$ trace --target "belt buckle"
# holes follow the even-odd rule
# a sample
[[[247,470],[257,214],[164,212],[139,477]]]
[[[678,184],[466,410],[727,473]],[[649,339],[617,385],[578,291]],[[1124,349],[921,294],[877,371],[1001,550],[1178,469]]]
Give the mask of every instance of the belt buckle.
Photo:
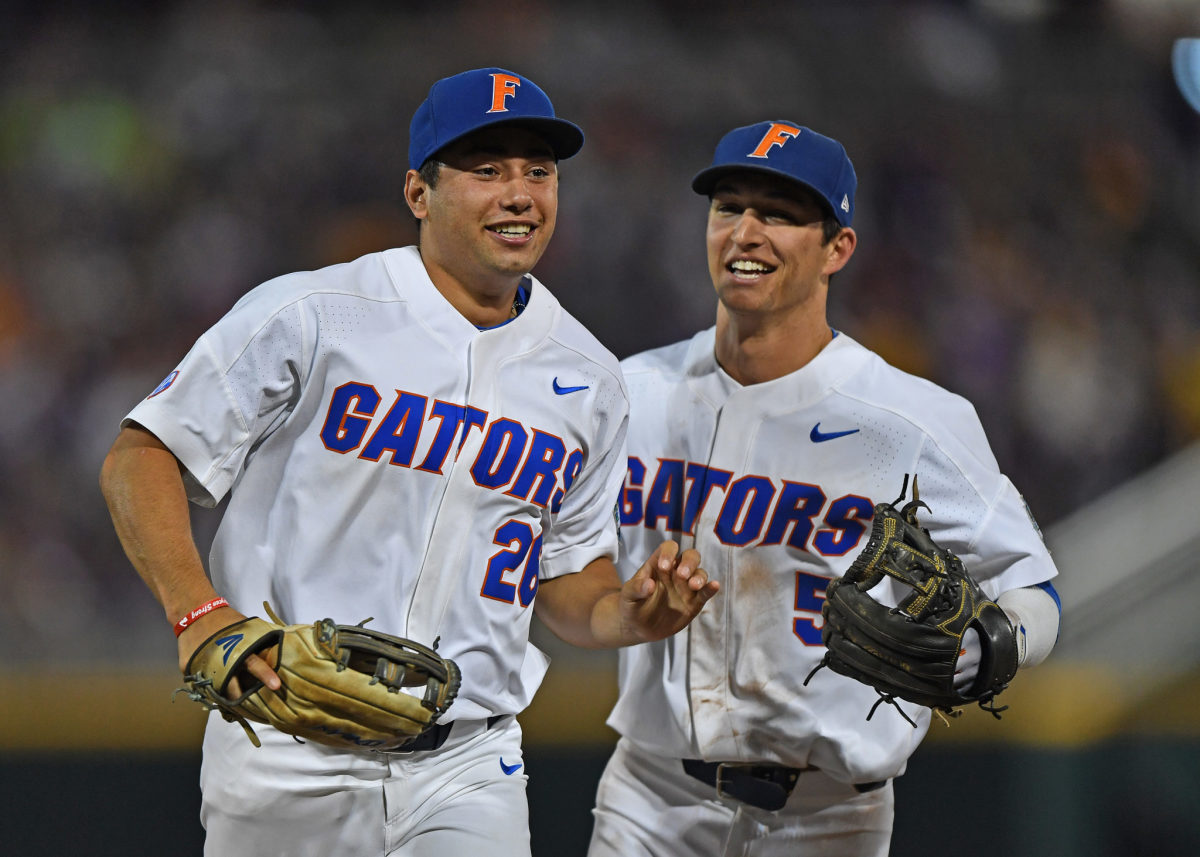
[[[735,771],[748,769],[752,767],[750,764],[745,763],[723,762],[717,764],[716,773],[716,781],[715,785],[718,796],[736,799],[740,799],[737,796],[726,791],[726,786],[732,784],[731,779],[731,774]]]
[[[716,772],[716,791],[720,797],[729,798],[772,812],[782,809],[786,804],[791,792],[790,786],[785,786],[773,780],[754,776],[752,771],[763,766],[746,763],[719,763]],[[739,772],[743,775],[735,779]]]

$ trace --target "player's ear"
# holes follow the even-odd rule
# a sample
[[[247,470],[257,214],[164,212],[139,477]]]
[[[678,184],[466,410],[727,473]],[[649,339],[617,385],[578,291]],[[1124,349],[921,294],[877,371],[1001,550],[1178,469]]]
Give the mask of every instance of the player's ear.
[[[831,275],[841,270],[847,263],[853,254],[856,247],[857,237],[853,229],[849,227],[843,227],[827,246],[827,259],[823,274]]]
[[[404,191],[405,200],[413,215],[419,220],[425,219],[428,214],[428,200],[429,186],[418,171],[410,169],[406,172]]]

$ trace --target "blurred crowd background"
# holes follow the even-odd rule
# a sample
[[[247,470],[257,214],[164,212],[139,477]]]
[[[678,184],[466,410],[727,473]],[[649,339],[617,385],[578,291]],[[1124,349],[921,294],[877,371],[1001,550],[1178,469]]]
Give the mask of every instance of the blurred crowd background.
[[[857,254],[833,285],[833,323],[901,367],[925,376],[974,401],[999,459],[1045,527],[1200,437],[1200,122],[1170,77],[1170,47],[1176,37],[1200,35],[1200,4],[1194,0],[965,0],[957,2],[583,2],[440,0],[385,3],[6,3],[0,30],[0,646],[15,660],[175,659],[162,615],[121,552],[97,486],[99,466],[124,414],[172,369],[197,336],[246,291],[267,278],[413,242],[416,230],[401,200],[410,115],[435,79],[469,68],[496,64],[532,77],[588,136],[582,154],[563,164],[559,230],[537,274],[619,357],[686,336],[712,322],[714,302],[703,256],[704,203],[688,186],[726,129],[764,119],[792,119],[843,141],[858,171]],[[196,514],[197,536],[209,539],[220,513]]]

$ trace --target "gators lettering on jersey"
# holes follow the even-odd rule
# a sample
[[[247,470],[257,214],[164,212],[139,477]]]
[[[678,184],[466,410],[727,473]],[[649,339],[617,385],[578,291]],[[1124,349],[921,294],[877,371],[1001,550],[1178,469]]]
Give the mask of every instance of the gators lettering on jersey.
[[[620,502],[620,524],[641,525],[651,530],[662,529],[674,535],[695,536],[695,525],[714,493],[723,494],[712,531],[720,544],[741,547],[785,544],[801,551],[814,550],[827,556],[841,556],[857,548],[869,527],[874,505],[870,498],[851,494],[830,500],[819,485],[758,475],[739,475],[692,461],[658,459],[651,472],[640,458],[630,456]]]
[[[349,624],[370,616],[379,630],[425,641],[441,638],[439,651],[457,661],[465,677],[451,717],[474,719],[524,710],[541,680],[547,661],[526,639],[539,580],[577,571],[600,555],[616,558],[617,538],[612,507],[623,477],[628,404],[617,361],[532,277],[528,306],[513,322],[479,332],[431,284],[415,247],[374,253],[347,264],[278,278],[254,289],[196,343],[167,385],[137,406],[127,417],[155,433],[184,463],[192,499],[209,506],[229,494],[229,507],[214,540],[209,566],[215,587],[242,611],[252,615],[268,599],[285,621],[312,621],[329,615]]]
[[[627,469],[619,506],[622,542],[621,573],[628,578],[666,534],[700,550],[704,568],[723,590],[688,627],[674,638],[621,650],[622,692],[608,723],[623,735],[664,757],[814,766],[845,782],[879,781],[899,774],[928,724],[928,711],[914,712],[921,729],[881,711],[864,720],[877,695],[868,686],[837,676],[803,686],[804,679],[821,657],[821,608],[827,584],[846,570],[865,544],[875,502],[894,500],[906,474],[919,474],[921,495],[932,511],[921,517],[939,542],[958,553],[989,595],[1053,578],[1055,569],[1018,493],[999,471],[973,409],[967,402],[921,379],[901,373],[842,333],[797,373],[744,388],[719,369],[713,354],[713,328],[683,342],[634,356],[621,363],[631,400]],[[885,580],[879,593],[884,601],[899,597]]]
[[[442,474],[452,446],[459,450],[474,429],[482,433],[482,445],[469,470],[478,486],[495,490],[506,489],[508,494],[556,512],[583,466],[583,449],[568,450],[562,438],[540,429],[527,429],[517,420],[501,418],[489,422],[486,410],[440,401],[429,402],[429,397],[397,390],[392,405],[377,419],[382,397],[373,385],[350,381],[335,389],[320,435],[327,449],[340,454],[358,452],[358,458]]]

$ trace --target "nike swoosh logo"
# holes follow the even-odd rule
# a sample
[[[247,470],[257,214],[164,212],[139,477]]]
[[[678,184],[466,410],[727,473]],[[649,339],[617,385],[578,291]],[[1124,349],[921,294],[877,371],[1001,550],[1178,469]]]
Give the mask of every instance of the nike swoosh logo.
[[[555,377],[552,384],[554,392],[558,395],[564,395],[583,390],[588,389],[588,385],[576,386],[560,386],[556,377]]]
[[[855,429],[830,432],[821,432],[819,429],[820,424],[819,422],[813,426],[810,435],[810,440],[814,443],[819,443],[850,435],[859,432],[859,429]]]
[[[500,759],[500,766],[504,774],[508,776],[512,775],[522,767],[522,763],[517,763],[510,765],[505,764],[502,757]]]

